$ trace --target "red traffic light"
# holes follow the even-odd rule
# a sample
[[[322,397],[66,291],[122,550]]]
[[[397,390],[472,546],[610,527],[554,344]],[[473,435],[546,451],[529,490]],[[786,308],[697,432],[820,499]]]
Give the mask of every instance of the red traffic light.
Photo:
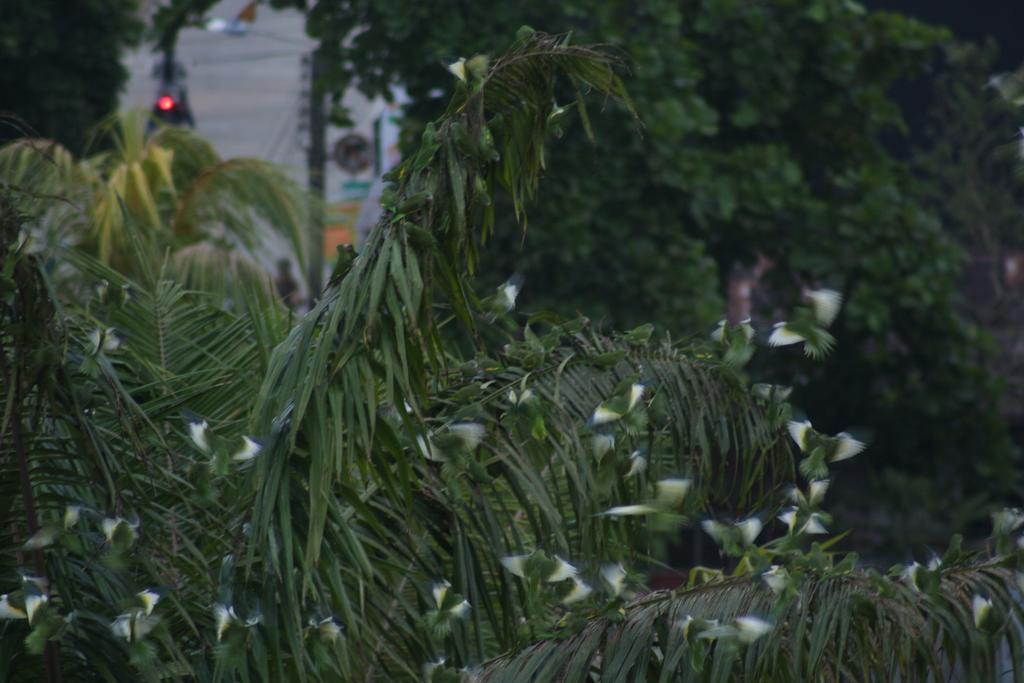
[[[176,103],[173,97],[165,95],[158,98],[156,105],[160,111],[168,112],[172,110],[176,107]]]

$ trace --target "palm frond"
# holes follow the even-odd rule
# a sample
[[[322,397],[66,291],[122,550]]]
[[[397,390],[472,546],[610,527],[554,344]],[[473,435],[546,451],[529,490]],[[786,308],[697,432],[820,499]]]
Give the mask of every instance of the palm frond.
[[[782,600],[760,580],[748,578],[726,579],[689,588],[650,593],[627,605],[624,617],[597,615],[576,632],[539,643],[486,664],[479,680],[489,682],[561,681],[767,681],[916,681],[939,680],[1000,680],[1005,672],[1016,671],[1022,646],[1021,607],[1016,591],[1007,590],[1013,579],[1012,572],[992,563],[951,567],[941,571],[938,588],[927,596],[896,578],[861,572],[818,572],[808,576],[792,595]],[[747,617],[764,621],[767,632],[746,644],[736,621]],[[976,596],[985,596],[993,603],[991,622],[976,625],[972,605]]]

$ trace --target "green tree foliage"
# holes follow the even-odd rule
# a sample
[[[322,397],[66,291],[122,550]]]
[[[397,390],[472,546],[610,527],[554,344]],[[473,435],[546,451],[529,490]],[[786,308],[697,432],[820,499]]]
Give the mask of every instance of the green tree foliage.
[[[0,24],[0,113],[16,116],[16,121],[5,120],[0,127],[0,142],[24,135],[38,135],[55,140],[77,153],[83,151],[92,126],[116,109],[118,93],[128,76],[121,60],[123,48],[134,44],[141,35],[142,25],[136,15],[138,0],[87,0],[71,3],[60,0],[9,0],[4,3],[3,20]]]
[[[614,103],[593,124],[598,142],[590,143],[581,124],[556,127],[565,137],[547,158],[546,183],[525,238],[501,225],[480,270],[493,286],[514,271],[525,273],[524,306],[570,313],[582,311],[611,325],[626,326],[650,319],[676,330],[710,326],[721,315],[723,282],[735,264],[753,265],[761,255],[773,264],[760,286],[766,297],[754,311],[769,317],[774,300],[792,300],[804,286],[830,286],[841,290],[849,302],[835,330],[841,351],[800,381],[796,402],[818,407],[819,421],[838,430],[850,416],[875,428],[880,445],[864,460],[885,476],[862,475],[896,501],[908,481],[940,471],[935,487],[915,500],[940,490],[958,504],[936,510],[939,527],[958,524],[1009,493],[1014,484],[1013,457],[998,404],[999,386],[984,369],[987,339],[956,313],[957,281],[963,257],[931,199],[932,186],[920,182],[886,144],[905,134],[901,111],[889,93],[900,80],[927,74],[948,32],[894,14],[868,11],[850,0],[798,0],[756,3],[726,0],[477,3],[454,12],[449,2],[377,2],[321,2],[309,11],[307,29],[318,40],[328,65],[324,83],[337,95],[351,83],[373,94],[401,82],[412,96],[411,127],[435,114],[442,102],[431,96],[447,75],[439,65],[484,48],[511,23],[572,29],[580,39],[614,45],[630,63],[633,96],[644,125],[639,137]],[[794,366],[774,360],[756,371],[778,378],[792,378]],[[556,91],[558,103],[569,102],[572,90]]]
[[[872,573],[829,550],[839,539],[814,542],[832,521],[822,507],[829,473],[863,446],[848,435],[831,436],[794,421],[783,391],[748,384],[731,363],[759,344],[743,327],[724,329],[718,340],[671,344],[645,325],[615,336],[597,333],[584,321],[516,318],[514,283],[486,303],[475,300],[469,281],[482,239],[495,223],[493,195],[503,187],[520,217],[538,185],[557,74],[578,88],[629,103],[609,55],[523,29],[510,49],[492,62],[478,55],[456,68],[455,94],[447,111],[424,130],[421,148],[394,172],[382,219],[362,253],[334,277],[317,306],[293,326],[272,306],[227,311],[217,297],[186,291],[173,281],[134,282],[78,249],[61,252],[85,283],[106,284],[90,295],[58,301],[40,258],[24,248],[33,218],[19,215],[6,192],[0,199],[0,364],[4,385],[0,408],[0,672],[11,681],[57,680],[57,668],[74,680],[451,681],[479,675],[514,680],[584,680],[592,670],[604,680],[717,680],[824,678],[928,680],[952,667],[987,681],[1009,651],[1008,669],[1019,669],[1021,608],[1011,587],[1022,564],[1020,511],[1000,512],[985,556],[963,552],[956,542],[935,562]],[[727,569],[697,568],[685,589],[634,599],[662,532],[698,522],[721,547]],[[796,316],[808,337],[824,341],[833,315],[812,308]],[[442,342],[442,330],[477,348],[464,357]]]
[[[108,118],[95,133],[110,149],[86,158],[76,158],[58,144],[45,139],[21,138],[0,148],[0,179],[14,187],[31,188],[21,196],[21,206],[36,217],[35,238],[42,248],[73,245],[133,278],[151,280],[157,272],[168,278],[173,274],[184,286],[222,293],[263,290],[273,298],[269,280],[258,260],[269,261],[272,255],[291,252],[302,271],[307,265],[310,196],[280,169],[259,159],[221,159],[210,144],[185,128],[162,127],[148,135],[146,130],[151,121],[147,112],[131,111]]]

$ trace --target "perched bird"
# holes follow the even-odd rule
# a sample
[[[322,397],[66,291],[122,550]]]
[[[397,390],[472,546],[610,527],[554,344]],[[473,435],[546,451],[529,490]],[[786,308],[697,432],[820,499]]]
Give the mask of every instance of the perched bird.
[[[783,592],[789,584],[789,576],[787,570],[777,565],[771,565],[770,568],[761,575],[762,579],[771,590],[777,595]]]
[[[206,420],[199,420],[197,419],[188,421],[188,429],[190,438],[199,450],[205,453],[209,453],[210,449],[209,440],[207,434],[208,428],[208,424]]]
[[[243,436],[242,439],[243,442],[241,448],[232,455],[232,460],[242,462],[254,459],[262,450],[262,445],[257,441],[248,436]]]
[[[33,624],[35,620],[35,616],[39,609],[48,602],[49,598],[46,594],[39,594],[31,593],[25,595],[25,611],[29,624]]]
[[[440,609],[451,585],[447,580],[443,580],[443,581],[436,583],[432,586],[432,595],[434,599],[436,607]]]
[[[95,355],[102,351],[106,353],[110,353],[118,350],[122,343],[117,331],[113,328],[107,328],[103,330],[96,329],[89,333],[89,338],[91,349],[91,355]]]
[[[79,521],[82,509],[82,505],[69,505],[65,507],[63,522],[65,529],[69,529],[75,526]]]
[[[975,626],[979,629],[986,625],[990,618],[993,610],[993,603],[991,599],[975,594],[972,600],[972,613]]]
[[[101,523],[101,527],[108,542],[109,543],[116,546],[128,546],[135,540],[136,536],[135,526],[119,516],[118,518],[104,518]]]
[[[317,625],[317,630],[321,638],[332,643],[337,641],[340,636],[341,630],[341,625],[332,617],[328,617],[319,621]]]
[[[784,510],[776,517],[786,525],[789,533],[794,531],[797,520],[797,509],[792,507]]]
[[[160,595],[156,592],[150,589],[146,589],[138,593],[137,596],[147,616],[151,615],[156,605],[160,599]]]
[[[217,641],[220,642],[226,632],[233,623],[239,623],[240,621],[232,605],[217,604],[214,608],[214,613],[216,628],[216,633]]]
[[[517,299],[523,284],[523,276],[517,273],[512,276],[505,282],[497,288],[496,294],[490,299],[489,308],[493,314],[505,314],[509,313],[515,309]]]
[[[471,608],[470,604],[467,600],[463,600],[448,610],[449,614],[455,618],[463,618],[468,615]]]

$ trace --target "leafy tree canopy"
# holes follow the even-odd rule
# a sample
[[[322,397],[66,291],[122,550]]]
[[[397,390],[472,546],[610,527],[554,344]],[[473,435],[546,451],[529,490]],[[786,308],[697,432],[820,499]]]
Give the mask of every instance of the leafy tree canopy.
[[[116,109],[119,91],[128,76],[121,60],[123,48],[134,44],[141,35],[142,25],[137,16],[138,0],[86,0],[70,3],[59,0],[11,0],[4,3],[0,34],[0,113],[14,116],[16,120],[0,122],[0,142],[25,135],[37,135],[56,140],[77,153],[83,149],[93,126]]]
[[[493,195],[502,187],[520,218],[539,184],[557,77],[631,107],[611,56],[523,28],[511,48],[492,61],[478,56],[452,67],[455,94],[445,112],[424,130],[420,147],[392,174],[381,220],[361,254],[336,272],[317,306],[292,326],[274,305],[227,311],[218,297],[186,291],[173,280],[137,283],[75,248],[60,253],[95,292],[58,300],[40,258],[25,247],[34,217],[21,215],[22,190],[0,195],[0,368],[6,388],[0,399],[0,672],[9,680],[159,680],[458,680],[480,676],[498,680],[735,680],[866,679],[932,680],[954,670],[980,681],[1019,667],[1023,638],[1015,582],[1022,581],[1024,512],[998,512],[985,553],[964,552],[956,538],[942,557],[877,573],[835,553],[823,504],[833,476],[865,446],[850,434],[830,434],[793,417],[784,388],[749,384],[737,370],[762,344],[749,325],[723,326],[712,338],[672,343],[648,325],[606,336],[583,320],[516,316],[517,279],[478,302],[468,279],[497,217]],[[721,567],[699,567],[679,591],[637,597],[663,532],[698,525],[722,551]],[[830,348],[840,294],[820,289],[767,342],[797,345],[816,358]],[[459,355],[444,335],[461,339],[475,351]]]
[[[870,12],[852,0],[793,0],[759,3],[725,0],[472,3],[454,11],[450,2],[394,0],[351,2],[320,1],[308,12],[307,31],[321,42],[325,88],[337,97],[351,84],[378,95],[399,82],[411,93],[410,141],[444,104],[435,95],[448,77],[443,65],[486,49],[511,25],[568,28],[580,39],[615,46],[630,64],[633,96],[644,125],[640,136],[614,104],[594,123],[598,143],[588,142],[582,125],[563,125],[553,131],[565,137],[546,159],[546,183],[526,238],[500,225],[480,268],[484,281],[494,286],[514,271],[526,275],[523,305],[569,313],[581,311],[610,325],[627,326],[651,319],[675,330],[709,329],[724,309],[720,291],[733,268],[765,261],[771,265],[759,285],[755,313],[767,317],[777,300],[789,300],[804,287],[828,285],[844,292],[848,303],[835,329],[841,351],[816,370],[798,377],[797,402],[816,406],[822,423],[838,430],[851,418],[875,429],[879,446],[865,460],[877,474],[860,473],[883,500],[898,500],[912,489],[915,510],[934,497],[955,502],[927,513],[938,524],[911,524],[911,540],[924,541],[936,530],[976,517],[1015,486],[1014,456],[998,406],[999,385],[983,367],[990,343],[956,313],[957,281],[963,257],[933,206],[930,190],[886,144],[905,133],[901,110],[890,95],[895,83],[929,72],[949,32],[892,13]],[[793,377],[793,365],[776,362],[755,369],[777,379]],[[559,104],[571,102],[571,88],[554,92]],[[880,530],[891,526],[888,512],[880,518]],[[936,473],[935,488],[921,480]]]

